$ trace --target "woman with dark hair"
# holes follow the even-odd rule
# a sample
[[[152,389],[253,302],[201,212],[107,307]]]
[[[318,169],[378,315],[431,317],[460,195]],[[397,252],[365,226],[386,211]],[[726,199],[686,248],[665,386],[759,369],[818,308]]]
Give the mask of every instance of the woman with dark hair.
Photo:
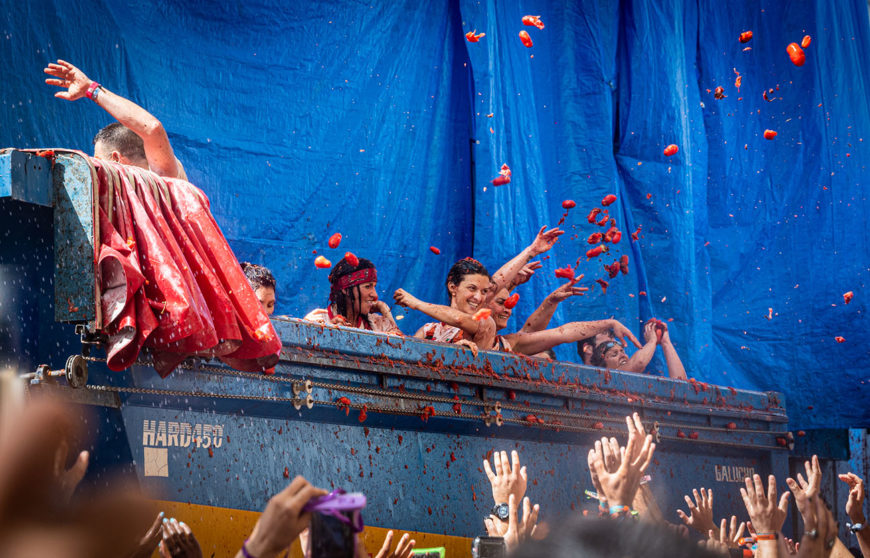
[[[476,353],[477,347],[488,349],[493,345],[495,334],[495,324],[490,317],[474,317],[478,311],[486,307],[486,298],[492,282],[490,275],[482,263],[470,258],[466,258],[455,263],[449,271],[446,284],[450,306],[446,306],[428,303],[418,299],[401,289],[395,291],[394,298],[397,304],[411,309],[418,310],[440,321],[425,324],[415,333],[415,337],[447,343],[475,344],[472,350]]]
[[[542,227],[531,244],[503,266],[492,277],[481,263],[471,258],[462,259],[453,265],[447,275],[446,285],[450,306],[445,306],[423,302],[400,288],[393,294],[397,304],[420,311],[439,321],[426,324],[415,333],[415,337],[449,343],[474,344],[472,351],[476,354],[478,347],[487,350],[493,349],[497,339],[495,322],[489,315],[489,304],[497,292],[513,283],[516,277],[527,267],[534,269],[529,261],[551,249],[563,231],[557,228],[549,230]]]
[[[395,322],[388,305],[379,299],[376,291],[377,275],[374,263],[364,258],[358,258],[356,265],[352,265],[346,258],[342,258],[328,275],[331,286],[328,308],[322,309],[315,309],[302,319],[324,324],[352,327],[385,333],[402,334]]]

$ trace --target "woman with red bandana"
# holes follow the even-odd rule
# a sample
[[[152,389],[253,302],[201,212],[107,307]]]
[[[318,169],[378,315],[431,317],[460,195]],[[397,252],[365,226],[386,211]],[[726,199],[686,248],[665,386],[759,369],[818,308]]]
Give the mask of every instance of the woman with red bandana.
[[[377,275],[374,263],[364,258],[358,258],[358,263],[355,267],[344,258],[335,265],[329,276],[331,287],[328,307],[324,309],[315,309],[302,319],[324,324],[352,327],[383,333],[402,334],[395,322],[388,305],[379,299],[376,291]]]

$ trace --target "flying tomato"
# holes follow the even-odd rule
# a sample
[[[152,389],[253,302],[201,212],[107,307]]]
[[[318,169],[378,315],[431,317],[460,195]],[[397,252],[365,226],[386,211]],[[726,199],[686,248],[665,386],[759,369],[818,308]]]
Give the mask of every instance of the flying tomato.
[[[571,266],[567,266],[564,268],[557,268],[554,273],[557,278],[563,278],[573,280],[574,278],[574,271]]]
[[[470,31],[465,34],[466,38],[469,42],[475,43],[479,42],[479,39],[485,36],[485,33],[477,34],[475,29],[474,31]]]
[[[534,45],[531,38],[527,31],[523,30],[519,34],[520,40],[522,41],[523,45],[530,49]]]
[[[482,321],[490,318],[491,314],[491,310],[487,308],[484,308],[479,310],[474,314],[473,319],[477,321]]]
[[[793,64],[800,67],[804,65],[805,61],[805,54],[801,48],[797,43],[790,43],[787,47],[787,52]]]
[[[545,26],[544,23],[540,20],[540,16],[527,15],[522,17],[522,23],[526,26],[534,26],[541,30],[543,30]]]
[[[586,255],[589,259],[597,257],[606,252],[607,252],[607,246],[602,244],[595,247],[587,251]]]
[[[511,179],[511,171],[507,164],[503,164],[499,172],[499,176],[491,181],[494,186],[499,186],[504,185],[510,183]]]

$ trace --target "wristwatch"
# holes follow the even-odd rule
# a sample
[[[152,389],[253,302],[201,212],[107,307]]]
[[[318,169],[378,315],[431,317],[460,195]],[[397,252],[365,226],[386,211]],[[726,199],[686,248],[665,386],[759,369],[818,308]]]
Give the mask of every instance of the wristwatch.
[[[852,533],[856,533],[857,532],[865,529],[868,525],[865,521],[865,523],[857,523],[849,525],[849,528]]]
[[[509,507],[507,503],[500,503],[493,506],[491,513],[498,518],[503,521],[507,521],[509,517]]]

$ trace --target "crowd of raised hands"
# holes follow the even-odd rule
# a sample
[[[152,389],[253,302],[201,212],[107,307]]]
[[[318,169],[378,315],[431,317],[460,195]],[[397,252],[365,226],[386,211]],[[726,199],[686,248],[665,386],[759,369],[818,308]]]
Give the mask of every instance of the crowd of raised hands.
[[[481,534],[501,542],[508,556],[727,556],[841,558],[852,554],[838,538],[838,525],[827,502],[821,497],[822,471],[817,456],[805,463],[805,474],[784,480],[790,490],[779,494],[775,476],[747,478],[740,489],[746,516],[715,519],[713,491],[701,488],[684,497],[688,508],[665,514],[653,498],[646,472],[653,461],[656,445],[637,413],[626,418],[627,440],[624,445],[614,437],[600,439],[588,450],[589,489],[586,493],[597,500],[599,514],[575,513],[552,526],[538,521],[543,508],[527,495],[531,471],[521,464],[518,452],[494,451],[481,467],[490,483],[493,507],[481,523]],[[49,400],[35,400],[24,407],[14,422],[6,415],[0,430],[0,556],[147,557],[157,551],[161,557],[200,557],[204,555],[191,528],[183,520],[165,516],[133,488],[118,480],[88,493],[78,485],[88,469],[88,452],[70,455],[70,441],[85,439],[84,422],[76,419],[69,409]],[[328,494],[299,475],[269,501],[250,534],[238,549],[225,549],[238,558],[268,558],[282,554],[299,539],[304,553],[311,557],[307,528],[313,523],[309,503]],[[864,556],[870,558],[870,529],[865,528],[863,480],[851,472],[839,477],[849,488],[845,509],[851,528]],[[416,543],[408,532],[399,536],[390,530],[375,556],[379,558],[410,558]],[[791,497],[803,521],[799,536],[792,540],[782,534]],[[369,556],[357,538],[355,557]]]

